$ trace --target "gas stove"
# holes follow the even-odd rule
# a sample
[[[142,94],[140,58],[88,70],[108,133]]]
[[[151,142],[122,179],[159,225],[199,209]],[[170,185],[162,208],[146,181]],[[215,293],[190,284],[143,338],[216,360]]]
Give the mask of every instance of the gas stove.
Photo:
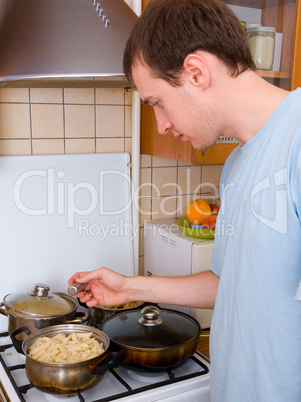
[[[206,358],[197,351],[192,357],[176,368],[156,372],[147,370],[119,365],[107,371],[103,379],[94,387],[86,391],[67,397],[44,393],[33,387],[26,376],[25,363],[25,356],[17,352],[5,327],[5,320],[3,316],[0,321],[0,400],[16,402],[21,401],[35,402],[59,401],[103,402],[114,401],[148,402],[161,400],[165,401],[210,402],[210,388],[209,384],[210,376],[210,365]]]

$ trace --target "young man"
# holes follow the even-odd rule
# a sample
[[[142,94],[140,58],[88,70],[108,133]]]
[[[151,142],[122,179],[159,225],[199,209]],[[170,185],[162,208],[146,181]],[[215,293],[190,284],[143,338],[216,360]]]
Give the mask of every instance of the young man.
[[[125,277],[104,268],[88,273],[77,273],[69,281],[69,285],[75,280],[88,285],[78,296],[89,306],[97,304],[118,304],[135,300],[146,300],[159,303],[178,304],[203,308],[214,308],[210,342],[211,370],[211,402],[301,402],[301,286],[298,290],[301,274],[301,89],[290,93],[268,83],[256,74],[246,38],[238,20],[225,4],[218,0],[151,0],[134,28],[127,45],[124,57],[124,70],[129,81],[136,86],[143,101],[154,106],[159,132],[164,134],[170,131],[183,141],[190,141],[195,149],[202,149],[214,144],[220,134],[238,139],[239,145],[229,157],[224,167],[221,180],[221,206],[217,223],[214,254],[209,272],[178,278],[150,277]]]

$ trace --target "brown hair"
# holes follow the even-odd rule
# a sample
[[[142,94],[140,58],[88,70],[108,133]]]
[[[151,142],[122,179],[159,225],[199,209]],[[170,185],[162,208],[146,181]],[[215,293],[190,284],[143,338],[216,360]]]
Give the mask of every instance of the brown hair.
[[[224,62],[233,77],[248,69],[257,70],[252,58],[246,35],[238,19],[228,6],[222,0],[150,0],[146,7],[137,21],[128,39],[124,55],[123,64],[125,74],[129,82],[133,86],[132,67],[137,60],[143,61],[151,70],[154,76],[163,79],[174,86],[181,85],[180,78],[183,68],[183,63],[187,55],[202,50],[212,53]]]

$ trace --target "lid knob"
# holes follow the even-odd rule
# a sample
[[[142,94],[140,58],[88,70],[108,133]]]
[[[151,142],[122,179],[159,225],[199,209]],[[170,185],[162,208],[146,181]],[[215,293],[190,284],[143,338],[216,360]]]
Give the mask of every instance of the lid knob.
[[[143,325],[146,326],[156,326],[161,325],[163,321],[161,317],[159,317],[161,311],[158,307],[154,306],[145,306],[141,311],[142,317],[139,318],[138,322]]]
[[[52,297],[49,294],[50,287],[46,284],[40,283],[36,283],[34,287],[33,294],[34,295],[38,297]]]

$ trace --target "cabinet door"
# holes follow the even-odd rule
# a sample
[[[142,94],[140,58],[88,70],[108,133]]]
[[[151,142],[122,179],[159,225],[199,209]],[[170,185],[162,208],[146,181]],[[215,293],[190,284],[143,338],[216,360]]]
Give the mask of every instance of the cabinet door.
[[[282,41],[280,63],[280,68],[276,71],[258,70],[258,74],[271,83],[285,89],[290,90],[294,89],[301,85],[301,48],[300,44],[301,38],[301,0],[224,0],[230,6],[240,19],[246,20],[247,24],[254,23],[260,24],[264,26],[271,26],[276,28],[276,32],[282,33]],[[154,113],[151,106],[142,105],[141,132],[141,153],[145,154],[158,156],[190,162],[197,164],[223,164],[231,152],[238,145],[234,144],[216,144],[202,151],[194,150],[190,143],[182,143],[180,139],[175,139],[170,132],[163,136],[158,133],[156,121]],[[149,0],[142,0],[143,8]]]

